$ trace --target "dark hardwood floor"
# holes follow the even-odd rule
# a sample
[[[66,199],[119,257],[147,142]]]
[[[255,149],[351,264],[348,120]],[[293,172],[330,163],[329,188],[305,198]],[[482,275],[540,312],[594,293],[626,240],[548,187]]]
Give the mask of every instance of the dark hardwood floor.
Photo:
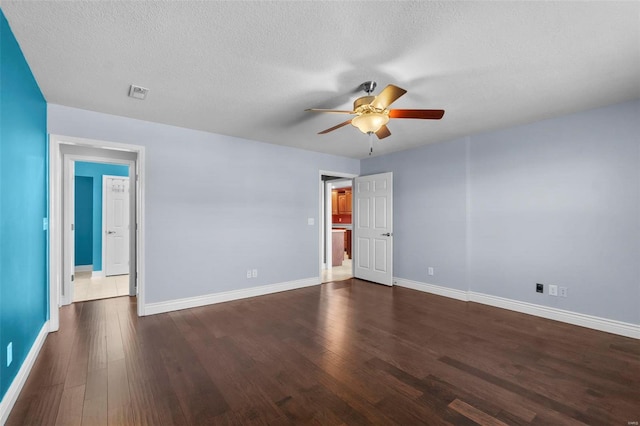
[[[625,425],[640,421],[640,345],[639,341],[473,303],[466,303],[398,287],[388,288],[353,279],[271,295],[141,318],[135,315],[135,300],[127,297],[77,303],[62,309],[60,331],[49,335],[8,421],[7,425],[101,425],[348,424],[561,425],[566,424]]]

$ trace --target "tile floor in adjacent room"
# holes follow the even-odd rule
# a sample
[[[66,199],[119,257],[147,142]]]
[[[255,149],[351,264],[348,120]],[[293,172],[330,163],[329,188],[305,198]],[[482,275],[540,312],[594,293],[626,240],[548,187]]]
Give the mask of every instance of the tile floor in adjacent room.
[[[351,278],[353,277],[352,264],[352,260],[347,257],[345,251],[345,256],[342,265],[322,270],[322,278],[321,282],[324,283],[334,281],[340,281]]]
[[[76,272],[75,277],[74,302],[100,299],[128,295],[129,293],[129,275],[123,275],[104,277],[91,277],[91,272]]]

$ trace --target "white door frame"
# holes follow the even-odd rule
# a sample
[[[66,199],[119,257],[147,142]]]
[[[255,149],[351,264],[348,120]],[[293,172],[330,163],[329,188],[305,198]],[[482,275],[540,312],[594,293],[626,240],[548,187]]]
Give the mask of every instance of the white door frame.
[[[326,203],[323,197],[324,193],[325,182],[322,180],[322,176],[330,176],[348,179],[352,179],[359,176],[356,174],[319,170],[319,190],[318,194],[319,204],[319,223],[318,227],[319,231],[319,239],[318,243],[319,251],[319,280],[322,281],[322,276],[325,253],[327,249],[331,249],[330,244],[325,244],[324,236],[326,231],[328,232],[328,240],[331,240],[331,223],[324,218],[331,213],[330,208],[327,209]],[[352,275],[353,273],[353,261],[352,263]],[[326,222],[326,229],[323,225]]]
[[[71,157],[79,158],[83,161],[112,162],[123,164],[131,163],[137,179],[135,187],[135,210],[137,230],[131,225],[130,230],[132,238],[135,243],[134,257],[137,274],[137,311],[139,316],[143,316],[145,311],[145,289],[144,285],[145,271],[144,241],[145,175],[145,150],[144,146],[56,135],[50,134],[49,139],[49,310],[49,332],[57,331],[59,327],[59,311],[61,299],[61,289],[64,284],[63,273],[63,241],[64,235],[63,216],[63,195],[64,191],[63,184],[64,161],[72,161]],[[110,151],[123,151],[137,154],[137,160],[133,162],[126,160],[116,160],[109,158],[64,154],[60,151],[64,145],[72,145]]]
[[[102,221],[101,225],[102,239],[102,249],[101,263],[102,261],[104,275],[106,276],[107,246],[106,239],[107,231],[107,205],[106,201],[107,195],[107,186],[106,182],[108,178],[117,178],[121,179],[126,178],[130,181],[130,177],[110,175],[102,175]],[[135,296],[135,286],[130,285],[129,296]],[[131,230],[131,215],[129,210],[129,230]],[[131,274],[129,269],[130,283],[132,283]],[[131,175],[131,170],[136,170],[130,166],[130,171],[129,175]],[[131,291],[133,286],[133,292]]]
[[[63,186],[66,190],[67,197],[63,198],[63,211],[66,212],[63,216],[63,229],[69,231],[63,233],[62,247],[66,247],[68,249],[63,251],[63,261],[62,272],[67,268],[73,271],[73,276],[75,276],[75,233],[74,224],[75,202],[74,171],[75,163],[71,161],[63,167],[64,174],[62,178]],[[64,274],[60,295],[59,305],[66,305],[73,302],[74,294],[74,286],[71,284],[73,280],[69,274]]]

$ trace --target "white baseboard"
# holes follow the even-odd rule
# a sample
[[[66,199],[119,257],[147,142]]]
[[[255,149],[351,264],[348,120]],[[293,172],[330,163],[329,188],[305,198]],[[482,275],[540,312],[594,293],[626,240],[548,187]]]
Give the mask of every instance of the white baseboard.
[[[75,272],[92,272],[93,268],[93,265],[76,265],[75,268]]]
[[[560,309],[494,296],[469,291],[470,301],[528,314],[549,319],[584,327],[628,337],[640,339],[640,325],[633,324]]]
[[[269,285],[253,287],[245,289],[229,291],[193,297],[154,303],[146,303],[144,309],[144,315],[151,315],[163,313],[208,305],[230,301],[296,289],[317,285],[319,285],[321,281],[319,277],[314,277],[305,279]]]
[[[438,295],[463,301],[469,301],[469,296],[467,291],[454,289],[410,280],[399,278],[393,278],[394,285],[396,285]]]
[[[398,278],[393,278],[396,285],[464,301],[474,302],[558,321],[597,330],[632,338],[640,339],[640,325],[613,320],[535,304],[475,292],[458,290],[435,285]]]
[[[49,321],[46,321],[43,325],[25,359],[16,376],[13,380],[5,395],[0,402],[0,426],[5,424],[14,405],[23,387],[49,332]]]
[[[102,278],[106,276],[104,271],[100,270],[98,271],[92,271],[91,279],[92,278]]]

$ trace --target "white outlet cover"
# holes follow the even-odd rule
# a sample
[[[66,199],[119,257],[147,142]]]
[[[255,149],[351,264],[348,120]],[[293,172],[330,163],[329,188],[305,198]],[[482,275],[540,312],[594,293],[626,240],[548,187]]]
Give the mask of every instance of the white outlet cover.
[[[434,274],[434,268],[432,267],[428,267],[428,274],[429,276],[433,276]]]
[[[258,276],[258,271],[257,269],[253,269],[252,272],[252,277],[255,278]]]
[[[9,367],[12,362],[12,357],[13,353],[12,348],[12,342],[10,342],[7,346],[7,367]]]
[[[252,271],[249,269],[248,269],[246,274],[247,278],[251,278],[252,276]]]
[[[549,295],[552,296],[557,296],[558,294],[558,286],[556,285],[549,285],[548,287]]]

